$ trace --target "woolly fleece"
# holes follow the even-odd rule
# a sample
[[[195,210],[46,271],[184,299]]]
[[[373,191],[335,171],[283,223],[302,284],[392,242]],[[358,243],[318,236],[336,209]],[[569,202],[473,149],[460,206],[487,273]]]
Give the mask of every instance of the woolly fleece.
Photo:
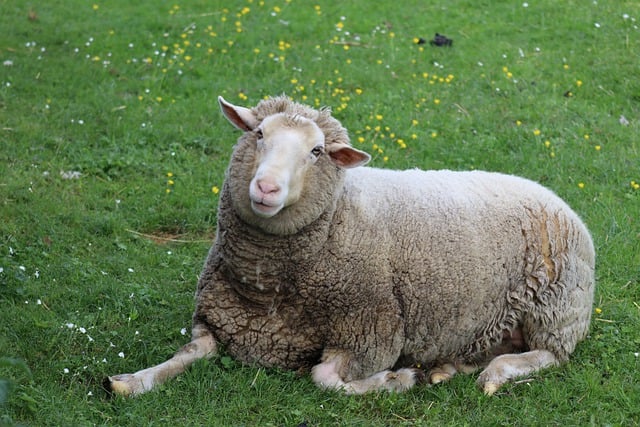
[[[194,330],[209,330],[228,353],[242,362],[293,369],[308,368],[319,362],[322,354],[336,350],[349,355],[339,374],[346,380],[362,378],[391,367],[408,366],[418,361],[427,367],[453,360],[471,362],[485,360],[510,332],[521,328],[526,349],[546,349],[565,362],[588,331],[593,300],[595,251],[588,230],[576,214],[556,194],[529,180],[495,173],[438,171],[398,171],[361,167],[344,171],[323,155],[306,176],[303,198],[272,218],[260,218],[251,211],[247,188],[255,170],[255,134],[249,130],[239,138],[231,159],[219,205],[217,237],[207,259],[197,287]],[[278,96],[261,102],[251,110],[259,121],[280,111],[313,119],[325,134],[325,144],[350,142],[346,131],[327,109],[318,111]]]

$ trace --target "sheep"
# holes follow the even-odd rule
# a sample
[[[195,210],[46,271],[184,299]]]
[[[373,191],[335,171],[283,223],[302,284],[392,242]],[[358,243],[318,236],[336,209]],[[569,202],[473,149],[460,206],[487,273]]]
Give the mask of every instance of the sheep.
[[[451,379],[457,372],[470,373],[482,369],[476,383],[489,396],[509,381],[567,361],[578,343],[587,336],[593,303],[595,251],[589,232],[575,212],[550,190],[524,178],[484,171],[398,171],[365,167],[371,156],[351,145],[347,132],[328,109],[317,110],[280,96],[266,99],[251,109],[217,98],[224,115],[242,134],[233,150],[220,196],[216,237],[198,282],[191,341],[166,362],[137,372],[107,377],[108,390],[124,395],[138,395],[184,371],[193,361],[218,355],[220,344],[230,356],[244,363],[309,372],[316,386],[352,394],[380,391],[402,392],[421,382],[434,384]]]

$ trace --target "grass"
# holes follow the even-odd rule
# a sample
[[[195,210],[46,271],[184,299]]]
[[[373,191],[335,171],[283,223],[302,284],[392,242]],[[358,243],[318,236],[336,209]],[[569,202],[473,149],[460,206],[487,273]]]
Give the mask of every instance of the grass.
[[[0,141],[0,425],[310,425],[640,425],[640,195],[640,81],[637,77],[637,54],[640,49],[640,7],[636,1],[495,2],[460,0],[425,2],[242,1],[134,2],[119,0],[92,3],[75,0],[55,4],[0,0]],[[511,384],[489,399],[474,387],[474,376],[461,376],[443,386],[418,388],[402,395],[381,394],[353,397],[317,390],[307,376],[238,365],[223,355],[197,364],[182,376],[137,399],[107,398],[100,386],[105,375],[133,371],[164,360],[188,340],[195,283],[215,231],[216,192],[221,186],[228,157],[237,134],[220,115],[215,98],[220,94],[236,104],[253,105],[265,96],[284,93],[312,105],[329,105],[350,132],[355,145],[372,153],[374,166],[497,170],[541,181],[568,201],[591,228],[598,253],[596,302],[591,333],[568,365],[539,373],[529,382]],[[416,43],[419,38],[430,40],[437,31],[455,40],[451,49]]]

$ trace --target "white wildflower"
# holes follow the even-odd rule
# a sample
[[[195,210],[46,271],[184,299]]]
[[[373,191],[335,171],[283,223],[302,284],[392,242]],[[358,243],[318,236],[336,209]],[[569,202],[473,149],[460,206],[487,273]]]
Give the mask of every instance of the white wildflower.
[[[62,179],[68,180],[79,179],[81,175],[81,173],[77,171],[60,171],[60,175]]]

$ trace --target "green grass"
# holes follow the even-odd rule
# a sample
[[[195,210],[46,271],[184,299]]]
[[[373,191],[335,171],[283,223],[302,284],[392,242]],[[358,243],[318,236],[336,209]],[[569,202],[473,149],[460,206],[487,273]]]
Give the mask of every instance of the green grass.
[[[498,2],[461,0],[392,2],[192,1],[33,2],[0,0],[0,305],[0,425],[297,425],[305,421],[311,425],[640,425],[640,188],[640,80],[638,74],[640,7],[637,1],[564,1]],[[521,175],[542,182],[568,201],[591,229],[598,252],[596,303],[591,333],[567,365],[538,373],[530,382],[511,384],[489,399],[474,386],[475,376],[461,376],[442,386],[417,388],[403,395],[380,394],[355,397],[317,390],[308,377],[236,364],[224,356],[198,363],[184,375],[139,398],[107,398],[100,385],[106,375],[132,371],[163,361],[189,339],[180,330],[189,330],[196,279],[215,231],[216,196],[212,187],[221,187],[228,156],[238,135],[219,113],[216,98],[220,94],[236,104],[253,105],[263,97],[283,93],[313,105],[329,105],[349,131],[355,145],[372,153],[374,166],[494,170]],[[415,44],[414,38],[431,39],[436,31],[455,39],[452,49]],[[80,172],[79,179],[63,179],[61,172]]]

